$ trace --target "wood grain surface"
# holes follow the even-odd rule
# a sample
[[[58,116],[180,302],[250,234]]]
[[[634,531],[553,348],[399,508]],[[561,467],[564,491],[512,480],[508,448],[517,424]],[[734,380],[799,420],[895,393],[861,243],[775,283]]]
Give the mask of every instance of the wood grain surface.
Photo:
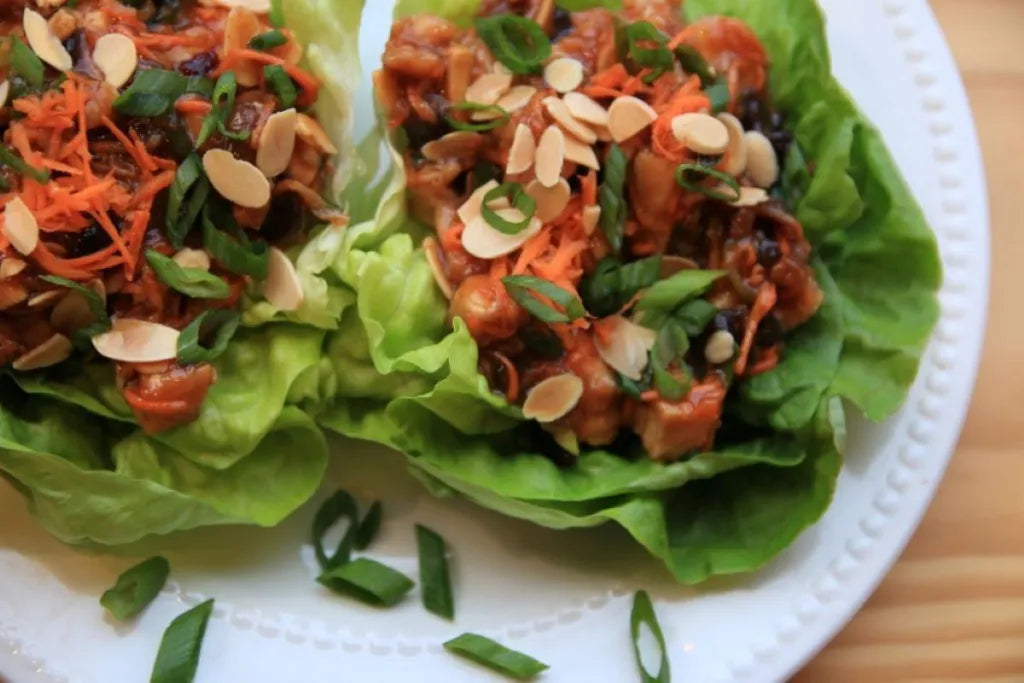
[[[1024,214],[1020,202],[1024,179],[1024,64],[1024,0],[931,0],[952,45],[968,89],[985,155],[992,213],[993,260],[992,297],[986,345],[974,401],[956,454],[935,502],[901,560],[863,610],[796,680],[800,683],[828,683],[898,681],[963,681],[1024,682],[1024,391],[1024,366],[1021,317],[1024,313],[1016,290],[1024,271]]]

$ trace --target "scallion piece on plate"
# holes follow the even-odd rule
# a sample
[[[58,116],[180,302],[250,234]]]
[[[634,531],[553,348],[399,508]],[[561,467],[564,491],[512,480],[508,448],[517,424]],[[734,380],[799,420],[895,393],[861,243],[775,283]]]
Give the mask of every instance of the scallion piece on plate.
[[[736,179],[721,171],[702,164],[692,163],[684,163],[677,168],[676,175],[677,183],[686,190],[703,194],[714,200],[732,203],[740,199],[740,187]],[[718,179],[731,193],[724,192],[720,187],[707,186],[701,183],[709,178]]]
[[[630,627],[634,652],[643,683],[669,683],[671,679],[670,665],[663,635],[647,591],[638,591],[635,595],[630,620]]]
[[[599,204],[601,208],[599,224],[613,251],[616,255],[621,251],[628,212],[624,193],[628,160],[618,145],[613,144],[610,148],[604,165],[604,179],[599,190]]]
[[[511,297],[521,306],[543,322],[552,323],[569,323],[584,316],[586,312],[582,303],[577,296],[547,280],[532,276],[508,276],[501,280]],[[537,297],[545,297],[564,309],[559,310]]]
[[[531,19],[521,16],[508,14],[478,18],[475,23],[478,33],[497,59],[514,73],[522,75],[538,72],[551,55],[552,47],[550,40],[542,28]]]
[[[527,195],[519,183],[506,182],[486,193],[481,204],[481,210],[484,220],[492,227],[500,232],[510,235],[516,235],[528,228],[536,212],[536,203],[534,199]],[[510,204],[524,216],[522,220],[516,222],[507,220],[497,213],[490,205],[490,203],[503,198],[507,198]]]
[[[250,39],[248,46],[249,48],[262,51],[273,49],[287,44],[287,37],[279,30],[274,29],[257,35]]]
[[[360,522],[354,537],[354,548],[358,550],[364,550],[372,543],[378,532],[381,524],[382,516],[382,507],[380,501],[375,501]]]
[[[352,597],[370,605],[388,607],[396,604],[416,585],[408,577],[388,566],[369,558],[361,557],[347,563],[339,565],[327,570],[317,578],[318,582],[335,592]]]
[[[194,679],[198,664],[203,640],[209,618],[213,610],[214,600],[209,599],[175,618],[164,632],[149,683],[191,683]]]
[[[419,562],[421,592],[423,605],[428,611],[450,620],[454,618],[454,604],[446,551],[446,545],[442,537],[432,530],[421,525],[415,525],[416,532]]]
[[[489,105],[470,102],[463,102],[450,106],[448,111],[461,111],[491,113],[497,117],[490,120],[477,122],[463,122],[446,113],[445,118],[449,125],[456,130],[471,132],[485,132],[496,129],[506,124],[510,119],[510,113],[496,104]]]
[[[156,556],[148,559],[123,572],[118,578],[114,586],[102,594],[100,604],[108,610],[116,619],[125,620],[137,615],[157,596],[164,585],[171,569],[168,562],[164,557]]]
[[[358,510],[356,502],[350,494],[343,490],[338,490],[323,503],[315,514],[312,526],[312,541],[316,557],[322,570],[327,571],[334,567],[348,562],[358,526]],[[348,520],[348,527],[339,542],[334,552],[328,556],[324,546],[324,537],[330,528],[343,520]]]
[[[92,347],[91,338],[107,331],[111,328],[111,322],[107,312],[105,302],[95,290],[80,283],[59,276],[47,275],[39,278],[44,281],[73,290],[83,297],[87,304],[93,319],[91,324],[76,331],[73,340],[77,347],[87,349]]]
[[[205,248],[215,260],[228,270],[237,274],[250,275],[259,280],[266,279],[269,266],[268,250],[266,244],[250,242],[241,231],[235,231],[236,237],[230,235],[215,224],[208,209],[202,220],[203,243]]]
[[[47,183],[50,178],[50,172],[44,169],[37,169],[33,167],[5,145],[0,144],[0,164],[7,166],[16,172],[22,175],[30,178],[41,184]]]
[[[17,36],[12,36],[10,66],[13,72],[21,76],[29,86],[38,87],[43,86],[45,71],[44,64],[38,56]]]
[[[627,46],[627,56],[636,66],[653,70],[645,79],[649,84],[655,80],[667,71],[673,68],[674,62],[673,52],[667,48],[668,38],[652,24],[646,21],[639,21],[628,25],[624,29]]]
[[[178,167],[174,180],[169,191],[165,227],[166,235],[174,248],[179,249],[183,246],[185,238],[192,228],[208,194],[209,188],[208,180],[203,191],[202,182],[206,180],[199,157],[195,154],[190,154]],[[201,201],[190,201],[186,205],[186,199],[191,191],[194,200],[198,194]]]
[[[238,312],[233,310],[206,310],[179,334],[177,349],[177,359],[184,364],[211,362],[223,355],[239,326],[241,318]],[[204,346],[204,339],[209,344]]]
[[[172,289],[191,298],[202,299],[224,299],[231,295],[231,288],[223,279],[204,270],[195,268],[184,268],[172,259],[152,249],[146,249],[145,258],[159,280]]]
[[[448,651],[468,659],[516,680],[527,680],[547,670],[549,666],[525,654],[508,648],[488,638],[477,634],[466,633],[444,643],[444,646]]]
[[[265,79],[280,101],[280,109],[286,109],[293,107],[297,101],[298,93],[296,86],[287,73],[281,65],[269,65],[264,67],[264,73]]]

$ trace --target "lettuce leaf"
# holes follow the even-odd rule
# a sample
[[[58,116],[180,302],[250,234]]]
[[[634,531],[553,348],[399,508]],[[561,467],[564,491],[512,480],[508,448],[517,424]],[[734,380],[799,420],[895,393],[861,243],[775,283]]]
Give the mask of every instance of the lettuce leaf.
[[[291,253],[306,295],[302,308],[284,315],[253,293],[244,316],[245,325],[215,364],[218,376],[196,421],[150,438],[141,432],[117,388],[110,363],[71,363],[48,372],[0,376],[0,471],[26,495],[35,518],[64,541],[121,544],[149,535],[213,524],[275,525],[309,498],[318,488],[327,464],[327,447],[320,429],[298,406],[321,396],[321,368],[326,329],[336,329],[347,308],[355,305],[355,294],[335,272],[335,264],[346,247],[346,231],[324,226]],[[357,41],[363,2],[348,0],[289,0],[285,5],[286,25],[305,46],[305,65],[323,82],[316,114],[340,151],[337,170],[329,185],[328,200],[339,205],[344,201],[343,190],[356,168],[352,129],[351,94],[360,75]]]

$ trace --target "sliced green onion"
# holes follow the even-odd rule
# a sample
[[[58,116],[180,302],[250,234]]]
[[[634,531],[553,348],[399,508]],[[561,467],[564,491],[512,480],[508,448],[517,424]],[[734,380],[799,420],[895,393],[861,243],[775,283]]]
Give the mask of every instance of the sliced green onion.
[[[714,70],[700,52],[691,46],[683,44],[676,47],[674,53],[676,58],[686,73],[698,75],[704,88],[715,82],[716,76]]]
[[[312,541],[316,557],[322,570],[327,571],[349,561],[351,550],[358,526],[358,511],[356,502],[350,494],[343,490],[338,490],[320,506],[315,515],[312,525]],[[323,545],[324,536],[331,527],[344,519],[348,519],[349,525],[334,552],[328,557]]]
[[[508,648],[488,638],[477,634],[466,633],[444,643],[444,647],[449,651],[507,676],[519,680],[527,680],[548,669],[547,665],[525,654]]]
[[[203,640],[209,618],[213,610],[214,600],[209,599],[175,618],[164,632],[151,675],[150,683],[191,683],[194,679],[198,664]]]
[[[716,113],[719,113],[727,109],[731,97],[731,93],[727,83],[720,81],[708,86],[704,91],[710,102],[712,111]]]
[[[179,335],[177,349],[177,358],[183,364],[194,364],[212,362],[224,354],[230,341],[237,331],[241,318],[238,312],[231,310],[207,310],[190,323]],[[212,341],[207,347],[202,344],[203,340]]]
[[[31,86],[38,87],[43,86],[45,70],[43,62],[18,36],[12,36],[12,49],[10,59],[10,66],[12,70],[23,78]]]
[[[279,28],[285,26],[285,20],[283,6],[283,0],[271,0],[270,7],[269,20],[272,25]]]
[[[193,94],[208,98],[212,98],[215,83],[211,78],[204,76],[190,76],[187,80],[186,88],[183,94]]]
[[[224,299],[231,295],[231,288],[223,279],[204,270],[196,268],[184,268],[172,259],[152,249],[147,249],[145,255],[147,262],[153,270],[159,280],[175,291],[195,299]]]
[[[248,43],[248,47],[255,50],[265,51],[285,45],[288,39],[281,31],[275,29],[254,36]]]
[[[639,21],[626,26],[624,30],[627,46],[627,57],[639,67],[651,69],[652,73],[645,78],[648,83],[652,82],[674,66],[673,52],[667,48],[668,38],[652,24],[646,21]]]
[[[379,606],[394,606],[416,585],[407,576],[379,562],[363,557],[329,569],[318,577],[317,581],[337,593],[350,596],[368,604]]]
[[[171,569],[168,562],[164,557],[156,556],[148,559],[123,572],[118,578],[115,585],[104,593],[100,599],[100,604],[108,610],[116,619],[125,620],[137,615],[157,596],[164,585]]]
[[[538,72],[553,52],[549,37],[537,23],[526,17],[508,14],[477,18],[475,24],[480,36],[497,59],[514,73],[524,75]]]
[[[13,151],[9,149],[6,145],[0,144],[0,164],[6,165],[19,174],[29,177],[41,184],[47,183],[50,178],[50,174],[48,170],[34,168]]]
[[[236,237],[232,237],[224,231],[217,228],[210,217],[209,204],[202,220],[203,243],[206,249],[225,269],[238,274],[250,275],[259,280],[265,279],[268,271],[269,253],[265,244],[252,242],[240,231],[236,231]]]
[[[700,193],[714,200],[730,203],[740,200],[740,187],[735,178],[723,172],[705,165],[696,163],[686,163],[680,165],[676,172],[676,180],[678,184],[688,191]],[[715,187],[709,187],[701,183],[710,177],[718,180],[732,191],[732,194],[726,193]]]
[[[499,115],[495,119],[473,123],[461,121],[449,115],[444,116],[450,126],[458,131],[477,132],[484,132],[496,129],[508,123],[510,119],[510,113],[498,105],[488,105],[470,102],[463,102],[451,106],[448,110],[476,112],[489,112]]]
[[[376,536],[380,528],[382,517],[382,506],[380,501],[375,501],[365,515],[359,524],[354,537],[354,548],[358,550],[365,550],[372,542]]]
[[[713,304],[705,299],[695,299],[680,306],[672,315],[673,319],[683,328],[689,337],[696,337],[702,334],[720,310]]]
[[[584,316],[586,312],[581,301],[572,293],[546,280],[532,276],[509,276],[502,279],[503,284],[510,295],[517,303],[540,320],[547,323],[569,323]],[[537,295],[545,297],[563,308],[563,312],[538,299]]]
[[[654,284],[660,279],[662,260],[660,254],[626,264],[621,264],[613,258],[607,258],[599,262],[593,273],[584,278],[579,289],[585,306],[588,311],[600,317],[611,315],[620,310],[639,291]]]
[[[84,349],[91,348],[91,338],[111,329],[111,322],[106,309],[106,304],[99,294],[91,288],[74,281],[59,276],[47,275],[39,278],[44,281],[73,290],[84,297],[94,321],[90,325],[75,332],[73,340],[77,348]]]
[[[228,120],[234,110],[235,101],[237,92],[237,80],[233,72],[227,71],[218,78],[212,93],[212,106],[210,111],[204,119],[195,145],[197,149],[201,147],[207,142],[214,131],[218,131],[222,136],[234,140],[247,140],[251,132],[247,131],[230,131],[227,126]]]
[[[683,357],[690,347],[689,337],[684,327],[671,317],[661,328],[651,353],[651,364],[653,381],[659,393],[663,398],[673,401],[678,401],[686,396],[690,388],[689,383],[682,382],[669,370],[672,364],[682,361]],[[688,374],[684,364],[680,363],[680,368]]]
[[[473,169],[471,173],[471,190],[473,191],[493,180],[499,182],[503,174],[503,169],[490,162],[480,161]]]
[[[287,109],[293,107],[297,101],[298,91],[294,83],[282,66],[278,65],[269,65],[264,67],[264,73],[265,79],[278,98],[281,109]]]
[[[445,543],[442,537],[430,529],[417,524],[415,528],[416,532],[419,561],[420,581],[423,605],[429,611],[437,615],[450,620],[454,618],[454,606]]]
[[[114,102],[114,108],[123,115],[137,117],[157,117],[167,113],[176,99],[184,94],[189,85],[189,79],[176,71],[155,68],[138,71],[131,84]]]
[[[624,194],[628,159],[617,144],[613,144],[609,150],[604,168],[604,178],[599,190],[599,204],[601,208],[600,226],[614,253],[619,253],[622,247],[628,210]]]
[[[205,203],[209,193],[209,183],[205,176],[200,158],[193,152],[179,165],[169,192],[165,229],[167,238],[175,249],[180,249],[193,226],[202,207]],[[195,187],[191,197],[183,212],[182,207],[188,194]]]
[[[481,206],[482,215],[485,221],[496,230],[505,234],[516,235],[527,229],[530,225],[536,211],[536,204],[534,199],[527,195],[519,183],[507,182],[486,193]],[[504,219],[491,207],[490,203],[503,198],[507,198],[512,206],[523,214],[523,220],[515,222]]]
[[[151,118],[160,116],[166,113],[170,108],[172,101],[162,94],[127,91],[117,98],[114,105],[118,112],[126,116],[145,118]]]
[[[634,652],[643,683],[670,683],[671,679],[670,665],[664,638],[649,596],[645,591],[640,591],[635,594],[630,620],[630,628]],[[644,626],[659,648],[660,658],[658,669],[655,673],[651,673],[647,667],[650,663],[644,661],[643,655],[645,651],[643,632]]]
[[[675,311],[681,306],[693,300],[707,292],[715,282],[727,275],[727,271],[719,270],[683,270],[665,279],[659,281],[644,291],[637,301],[636,309],[642,312],[651,311],[665,313],[671,313]]]

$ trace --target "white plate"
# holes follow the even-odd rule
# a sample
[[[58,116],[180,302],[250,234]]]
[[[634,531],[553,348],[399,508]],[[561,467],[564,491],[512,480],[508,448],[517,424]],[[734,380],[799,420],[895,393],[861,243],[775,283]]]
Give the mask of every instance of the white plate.
[[[114,555],[71,549],[52,540],[30,521],[21,498],[0,484],[0,670],[17,682],[116,683],[147,678],[162,630],[176,613],[210,595],[218,599],[204,645],[198,681],[422,681],[489,680],[489,675],[442,652],[440,642],[467,629],[493,636],[552,665],[544,681],[636,681],[628,634],[629,593],[642,586],[652,591],[670,647],[676,681],[772,681],[791,675],[851,617],[881,579],[914,530],[938,484],[962,424],[974,380],[987,301],[988,247],[986,193],[970,111],[953,61],[926,0],[826,0],[836,73],[883,132],[940,240],[946,272],[942,317],[905,410],[883,427],[854,423],[850,450],[834,504],[823,520],[764,572],[692,591],[672,584],[664,570],[621,533],[608,529],[556,533],[500,517],[463,502],[431,500],[403,471],[400,458],[378,449],[338,441],[338,462],[329,484],[385,501],[385,526],[372,554],[414,576],[416,568],[412,523],[421,521],[441,531],[454,548],[458,622],[451,625],[424,612],[415,594],[397,609],[379,611],[336,598],[315,584],[311,549],[305,544],[312,505],[277,529],[221,528],[182,534]],[[137,623],[122,627],[105,619],[96,599],[133,560],[157,551],[166,552],[173,567],[172,583]],[[363,54],[379,53],[390,3],[371,0]]]

